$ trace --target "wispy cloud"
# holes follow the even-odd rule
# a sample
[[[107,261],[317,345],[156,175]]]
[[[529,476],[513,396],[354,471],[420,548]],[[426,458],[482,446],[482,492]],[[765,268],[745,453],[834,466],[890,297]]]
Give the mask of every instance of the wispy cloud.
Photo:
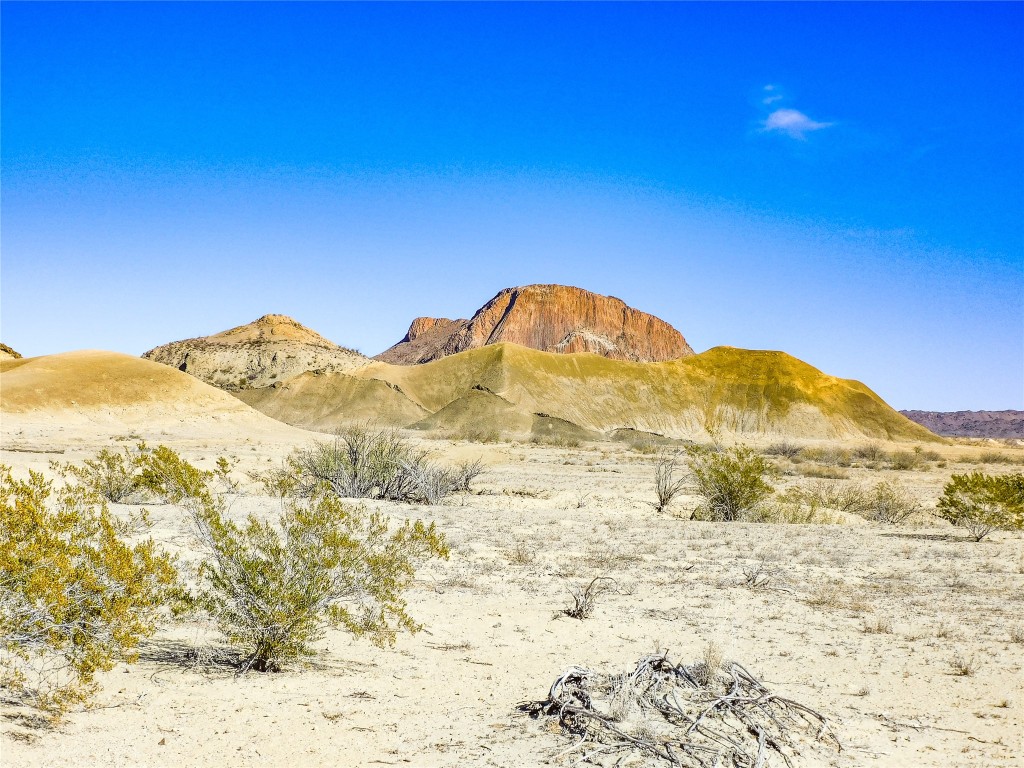
[[[781,132],[795,139],[804,140],[807,133],[830,127],[833,123],[815,121],[799,110],[787,108],[780,108],[770,113],[763,123],[763,130],[767,132]]]
[[[768,84],[763,87],[764,96],[762,99],[762,104],[769,105],[784,98],[782,94],[778,92],[778,88],[772,84]]]

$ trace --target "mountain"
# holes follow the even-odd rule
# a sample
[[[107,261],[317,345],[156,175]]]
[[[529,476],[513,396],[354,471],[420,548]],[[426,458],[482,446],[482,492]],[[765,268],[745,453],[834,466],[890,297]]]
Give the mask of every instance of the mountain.
[[[229,394],[167,366],[125,354],[88,350],[0,362],[0,410],[5,441],[22,430],[51,432],[56,428],[86,427],[89,435],[134,433],[195,435],[200,426],[205,435],[212,431],[240,435],[260,433],[288,434],[296,431],[257,412]]]
[[[599,295],[579,288],[557,285],[530,285],[503,290],[477,311],[470,320],[419,317],[413,321],[406,336],[398,343],[376,357],[379,361],[401,365],[425,363],[468,350],[503,342],[512,343],[542,351],[562,353],[589,352],[611,359],[645,362],[666,361],[690,355],[694,352],[680,333],[663,320],[630,307],[617,298]]]
[[[644,363],[611,359],[592,353],[557,354],[500,342],[454,354],[423,365],[394,365],[378,361],[346,373],[304,374],[272,388],[239,392],[237,396],[261,411],[294,425],[329,431],[345,423],[366,422],[452,433],[495,432],[518,438],[551,429],[600,437],[627,430],[678,438],[706,438],[709,432],[725,435],[934,441],[937,436],[897,413],[861,382],[834,378],[782,352],[745,350],[723,347],[665,362]]]
[[[22,358],[22,355],[9,346],[3,343],[0,343],[0,360],[5,360],[18,359]]]
[[[924,426],[938,435],[986,438],[1024,438],[1024,411],[1016,410],[988,411],[965,411],[943,412],[912,410],[899,411],[909,419]]]
[[[311,370],[342,371],[353,369],[370,361],[356,351],[337,345],[285,315],[268,314],[251,323],[210,336],[174,342],[157,347],[143,354],[143,358],[174,367],[207,383],[229,391],[252,387],[265,387]]]

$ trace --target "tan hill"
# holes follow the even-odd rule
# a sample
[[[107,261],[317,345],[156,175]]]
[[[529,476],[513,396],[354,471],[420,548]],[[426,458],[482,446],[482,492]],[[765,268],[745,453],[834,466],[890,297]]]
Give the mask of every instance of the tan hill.
[[[370,361],[356,351],[337,345],[287,316],[268,314],[253,322],[214,335],[169,343],[146,352],[143,357],[178,369],[214,386],[231,391],[252,387],[265,387],[309,371],[343,371],[353,369]]]
[[[706,438],[709,433],[740,436],[771,435],[810,438],[858,438],[900,440],[937,440],[936,436],[894,411],[867,387],[859,382],[832,377],[784,353],[719,347],[698,355],[657,363],[641,363],[609,359],[592,353],[555,354],[504,343],[463,352],[420,366],[399,366],[376,362],[347,374],[308,375],[271,389],[244,393],[245,399],[259,409],[289,423],[318,429],[317,413],[333,414],[324,426],[370,421],[460,434],[496,432],[511,436],[534,435],[557,424],[559,433],[575,430],[590,436],[616,436],[631,431],[681,438]],[[417,408],[429,415],[404,422]],[[386,396],[379,406],[368,387]],[[378,384],[389,384],[387,394]]]
[[[613,359],[646,362],[671,360],[694,353],[680,332],[663,320],[630,307],[617,298],[599,295],[579,288],[557,285],[531,285],[503,290],[475,313],[471,319],[418,318],[413,321],[405,338],[375,358],[384,362],[404,365],[425,363],[464,351],[502,342],[512,343],[543,351],[563,353],[589,352]]]
[[[0,360],[22,359],[22,355],[9,346],[3,343],[0,343]]]
[[[0,362],[0,402],[5,440],[23,429],[47,424],[72,427],[86,423],[97,434],[142,431],[148,434],[188,433],[198,427],[236,435],[258,432],[297,432],[256,411],[229,394],[169,367],[128,355],[103,351],[77,351],[67,353]]]
[[[900,411],[903,415],[939,435],[948,436],[987,438],[1024,438],[1024,411],[1017,410],[940,412],[913,410]]]

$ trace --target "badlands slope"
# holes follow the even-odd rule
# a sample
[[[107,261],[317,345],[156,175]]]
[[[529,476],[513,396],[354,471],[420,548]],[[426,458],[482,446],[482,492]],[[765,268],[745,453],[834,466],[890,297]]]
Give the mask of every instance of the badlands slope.
[[[772,435],[815,439],[860,438],[895,440],[936,440],[933,434],[897,413],[862,383],[830,376],[784,353],[719,347],[700,354],[660,363],[640,363],[610,359],[590,353],[555,354],[504,343],[467,351],[420,366],[399,366],[375,362],[346,374],[304,374],[275,387],[237,393],[241,399],[274,418],[311,429],[332,429],[343,424],[373,421],[383,424],[466,434],[468,430],[495,432],[520,437],[551,428],[552,419],[593,438],[625,428],[677,438],[706,438],[709,432],[741,436]]]
[[[214,435],[244,439],[244,435],[300,435],[299,431],[278,423],[247,406],[229,394],[167,366],[123,354],[103,351],[77,351],[60,354],[0,361],[0,409],[4,441],[7,447],[38,437],[53,439],[87,438],[100,440],[114,435],[131,434],[159,439],[165,436],[194,437]]]
[[[369,360],[356,351],[337,345],[285,315],[268,314],[251,323],[209,336],[173,342],[155,348],[145,353],[144,358],[168,365],[194,376],[207,383],[229,391],[251,387],[264,387],[308,371],[344,371],[366,364]]]

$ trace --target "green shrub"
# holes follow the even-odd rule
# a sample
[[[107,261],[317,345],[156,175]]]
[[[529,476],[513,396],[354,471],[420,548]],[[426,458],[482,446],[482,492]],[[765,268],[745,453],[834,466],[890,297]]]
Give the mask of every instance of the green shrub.
[[[327,486],[320,486],[307,496],[298,496],[294,490],[282,492],[282,512],[275,526],[250,515],[242,526],[228,519],[223,495],[213,493],[209,487],[210,474],[198,470],[171,451],[162,447],[153,452],[147,471],[153,490],[185,510],[206,556],[200,568],[195,604],[215,618],[224,636],[244,653],[244,667],[265,671],[278,669],[282,663],[310,653],[310,646],[330,627],[340,627],[382,645],[393,644],[399,631],[415,632],[420,628],[408,614],[402,594],[412,583],[416,565],[433,556],[448,557],[446,541],[432,523],[407,522],[392,531],[385,516],[343,503]]]
[[[988,475],[978,472],[953,476],[944,488],[938,503],[938,515],[956,525],[965,527],[978,542],[995,530],[1024,530],[1024,474]]]
[[[706,520],[737,521],[753,513],[774,490],[766,481],[777,473],[773,464],[747,447],[743,446],[717,451],[700,446],[690,446],[685,449],[688,456],[690,469],[694,479],[694,492],[702,499],[693,517]]]
[[[71,478],[113,503],[119,503],[126,500],[142,488],[142,481],[140,471],[140,458],[147,450],[144,443],[140,443],[134,451],[126,448],[119,452],[103,448],[94,459],[85,460],[81,466],[70,463],[62,464],[50,461],[50,468],[66,480]]]
[[[110,669],[117,660],[133,661],[139,641],[153,632],[177,580],[172,560],[150,540],[131,545],[125,539],[147,523],[144,513],[123,522],[111,514],[103,497],[86,485],[67,485],[57,490],[40,473],[30,472],[28,480],[14,480],[8,467],[0,467],[0,646],[3,650],[0,683],[57,715],[95,691],[95,673]],[[72,476],[92,477],[88,468],[81,473],[68,469]]]

